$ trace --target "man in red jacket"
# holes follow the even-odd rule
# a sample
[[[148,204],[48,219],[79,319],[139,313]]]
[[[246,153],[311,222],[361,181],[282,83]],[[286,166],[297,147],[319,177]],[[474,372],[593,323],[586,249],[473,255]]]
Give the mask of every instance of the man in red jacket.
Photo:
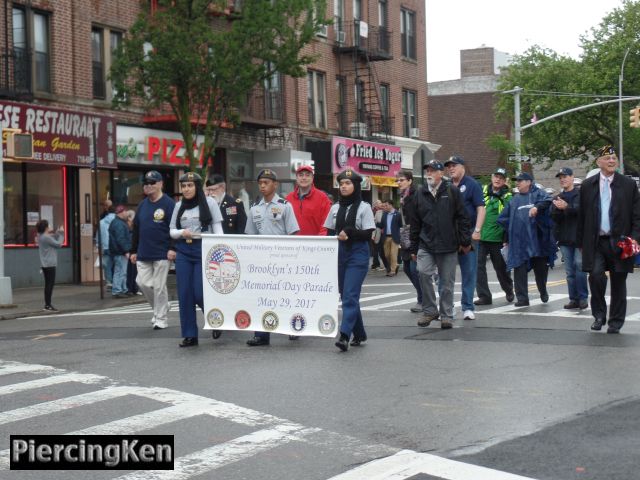
[[[314,174],[313,168],[308,165],[302,165],[296,171],[296,186],[293,192],[287,195],[286,199],[293,207],[296,219],[300,228],[297,235],[318,235],[322,236],[326,235],[326,228],[323,226],[325,222],[331,206],[331,202],[325,193],[315,188],[313,184]]]

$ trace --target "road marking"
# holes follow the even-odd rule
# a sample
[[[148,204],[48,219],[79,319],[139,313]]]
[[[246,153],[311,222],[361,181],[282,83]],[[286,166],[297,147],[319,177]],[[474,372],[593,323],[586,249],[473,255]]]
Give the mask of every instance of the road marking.
[[[66,333],[60,332],[56,333],[39,335],[33,337],[32,340],[41,340],[47,338],[58,338],[62,337],[67,334]]]
[[[518,312],[527,307],[515,307],[512,303],[507,305],[503,306],[485,310],[479,310],[475,313],[492,314],[498,314],[506,312]],[[549,299],[547,303],[566,298],[566,295],[562,294],[550,294]],[[543,304],[542,300],[536,299],[530,300],[530,304],[529,307]],[[549,315],[548,311],[545,315]]]
[[[16,393],[63,383],[78,382],[89,384],[94,384],[106,380],[107,378],[99,375],[71,373],[67,374],[56,375],[44,378],[3,386],[0,387],[0,396]]]
[[[328,480],[400,480],[423,474],[429,475],[444,480],[534,480],[531,478],[495,470],[489,468],[460,462],[425,453],[420,453],[409,450],[403,450],[389,457],[372,461],[349,471],[333,477]]]
[[[118,480],[181,480],[204,474],[216,469],[247,458],[295,440],[300,440],[303,436],[320,431],[320,429],[306,428],[296,424],[281,424],[269,429],[263,429],[205,449],[175,459],[173,471],[144,471],[136,472],[119,477]]]
[[[0,361],[0,376],[13,374],[18,373],[30,373],[51,372],[55,372],[59,370],[51,366],[32,364],[26,364],[17,362],[7,361]]]

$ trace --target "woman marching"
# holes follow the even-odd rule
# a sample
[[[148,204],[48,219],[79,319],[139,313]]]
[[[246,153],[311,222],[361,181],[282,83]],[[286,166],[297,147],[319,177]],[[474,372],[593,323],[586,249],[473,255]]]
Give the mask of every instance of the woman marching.
[[[207,233],[222,234],[222,216],[219,208],[213,199],[205,196],[202,185],[202,179],[197,173],[187,172],[179,178],[183,199],[176,204],[170,223],[170,235],[176,242],[176,272],[182,340],[180,347],[198,346],[198,328],[196,318],[196,305],[203,309],[202,258],[202,246],[201,233]]]
[[[362,177],[350,170],[346,170],[338,175],[340,198],[338,203],[332,206],[324,225],[329,231],[329,235],[337,235],[339,241],[338,260],[338,275],[339,291],[341,295],[343,315],[340,330],[340,336],[335,345],[342,351],[346,351],[349,346],[349,341],[353,333],[352,346],[358,346],[367,339],[359,304],[361,289],[369,268],[369,242],[372,232],[375,228],[375,224],[371,206],[362,200],[361,193],[361,187]]]

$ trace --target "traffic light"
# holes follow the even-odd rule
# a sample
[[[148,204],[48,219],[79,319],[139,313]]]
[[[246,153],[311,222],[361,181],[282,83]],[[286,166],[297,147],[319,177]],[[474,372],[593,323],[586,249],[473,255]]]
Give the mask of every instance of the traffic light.
[[[640,128],[640,107],[636,107],[632,109],[630,109],[630,127],[633,128]]]
[[[33,139],[32,134],[26,133],[21,133],[9,132],[6,138],[7,140],[7,157],[17,159],[33,159]]]

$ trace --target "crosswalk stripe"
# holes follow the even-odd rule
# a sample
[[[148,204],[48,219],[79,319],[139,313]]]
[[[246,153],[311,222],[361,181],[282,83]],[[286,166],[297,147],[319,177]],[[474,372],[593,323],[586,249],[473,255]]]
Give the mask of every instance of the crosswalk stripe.
[[[54,375],[49,377],[3,386],[0,387],[0,396],[16,393],[63,383],[78,382],[89,384],[97,383],[105,380],[107,378],[99,375],[70,373],[71,374]]]
[[[187,479],[193,476],[205,474],[213,470],[256,455],[265,451],[296,440],[300,440],[305,436],[321,430],[316,428],[307,428],[297,424],[280,424],[268,429],[260,430],[234,439],[175,459],[173,471],[146,471],[134,472],[117,478],[120,480],[174,480]]]
[[[511,304],[507,305],[490,309],[478,311],[478,313],[489,314],[497,314],[514,311],[516,312],[527,307],[516,307]],[[566,298],[566,295],[562,294],[550,294],[548,302],[553,302],[560,299]],[[542,305],[544,303],[539,298],[537,299],[530,300],[530,306]],[[545,313],[545,315],[549,315],[549,313]]]
[[[5,361],[0,361],[0,376],[1,376],[19,373],[31,373],[50,372],[54,372],[58,370],[53,367],[49,366],[34,364],[26,364],[17,362]]]

